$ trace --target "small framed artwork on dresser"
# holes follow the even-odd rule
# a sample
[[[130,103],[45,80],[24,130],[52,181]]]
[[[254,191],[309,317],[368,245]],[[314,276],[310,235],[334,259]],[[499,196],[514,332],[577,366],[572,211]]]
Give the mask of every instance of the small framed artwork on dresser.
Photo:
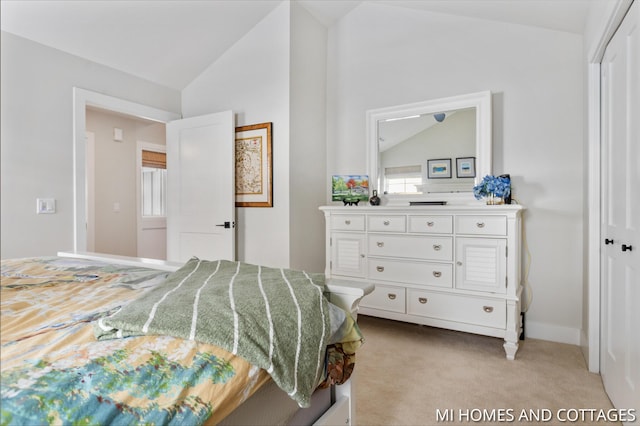
[[[433,159],[427,160],[428,172],[428,179],[437,179],[450,178],[452,177],[451,166],[451,158],[447,159]]]

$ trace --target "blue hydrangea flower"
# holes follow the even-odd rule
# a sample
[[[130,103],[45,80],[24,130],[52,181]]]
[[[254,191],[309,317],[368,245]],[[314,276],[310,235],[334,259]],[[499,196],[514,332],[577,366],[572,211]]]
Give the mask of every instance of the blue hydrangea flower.
[[[492,194],[497,197],[507,197],[510,195],[511,191],[510,179],[505,177],[498,177],[486,175],[480,183],[473,188],[474,196],[477,200]]]

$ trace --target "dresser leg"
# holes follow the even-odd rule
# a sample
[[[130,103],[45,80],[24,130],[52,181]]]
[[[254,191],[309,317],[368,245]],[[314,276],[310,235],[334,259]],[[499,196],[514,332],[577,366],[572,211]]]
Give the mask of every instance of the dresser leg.
[[[521,315],[519,301],[509,300],[507,302],[507,320],[505,336],[504,338],[505,342],[503,346],[505,350],[507,359],[514,360],[519,346],[519,340],[522,329],[521,324]]]
[[[509,360],[513,360],[515,359],[515,355],[517,351],[519,346],[516,339],[516,342],[504,340],[506,341],[505,342],[503,346],[505,350],[507,359]]]

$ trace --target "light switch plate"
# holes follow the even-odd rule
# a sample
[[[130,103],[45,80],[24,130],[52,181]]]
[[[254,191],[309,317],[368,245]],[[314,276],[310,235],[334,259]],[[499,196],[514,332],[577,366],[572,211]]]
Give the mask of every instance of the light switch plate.
[[[121,142],[123,141],[123,129],[114,127],[113,129],[114,131],[114,135],[113,137],[114,141]]]
[[[53,198],[37,198],[37,214],[51,214],[56,213],[56,200]]]

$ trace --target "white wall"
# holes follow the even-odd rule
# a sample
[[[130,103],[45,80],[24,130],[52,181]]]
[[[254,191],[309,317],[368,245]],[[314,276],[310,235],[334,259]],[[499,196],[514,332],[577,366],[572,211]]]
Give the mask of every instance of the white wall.
[[[170,111],[180,111],[180,96],[179,92],[35,43],[2,31],[1,38],[1,180],[1,258],[53,255],[59,250],[67,250],[73,248],[73,104],[72,88],[76,86]],[[57,214],[36,216],[35,200],[39,197],[51,197],[57,199]]]
[[[325,191],[330,181],[325,179],[326,161],[326,81],[327,29],[297,3],[292,3],[291,13],[290,112],[290,226],[291,268],[323,273],[325,269],[325,219],[318,207],[325,204]]]
[[[239,260],[271,266],[289,266],[289,63],[289,6],[284,2],[233,46],[219,59],[182,91],[182,109],[184,118],[210,113],[231,110],[236,114],[236,126],[272,122],[273,158],[273,208],[237,208],[237,254]]]
[[[165,146],[165,124],[147,121],[99,110],[87,109],[86,116],[86,128],[95,134],[95,252],[138,257],[137,243],[136,168],[137,141],[143,141]],[[123,130],[123,142],[114,141],[113,134],[114,126]],[[118,203],[118,210],[113,206]]]
[[[518,25],[432,13],[372,3],[361,4],[329,31],[328,79],[327,174],[366,174],[365,110],[486,90],[493,92],[494,174],[511,173],[515,198],[526,207],[525,220],[526,237],[532,257],[529,279],[534,298],[527,314],[527,336],[578,344],[580,334],[582,301],[582,219],[583,189],[584,69],[582,37],[578,35]]]
[[[185,118],[225,110],[233,110],[236,115],[236,126],[273,122],[273,208],[259,208],[245,207],[237,209],[237,255],[239,260],[271,266],[292,267],[317,272],[324,271],[324,219],[318,208],[324,201],[325,179],[325,139],[326,29],[297,4],[284,2],[232,47],[184,90],[182,107]]]

